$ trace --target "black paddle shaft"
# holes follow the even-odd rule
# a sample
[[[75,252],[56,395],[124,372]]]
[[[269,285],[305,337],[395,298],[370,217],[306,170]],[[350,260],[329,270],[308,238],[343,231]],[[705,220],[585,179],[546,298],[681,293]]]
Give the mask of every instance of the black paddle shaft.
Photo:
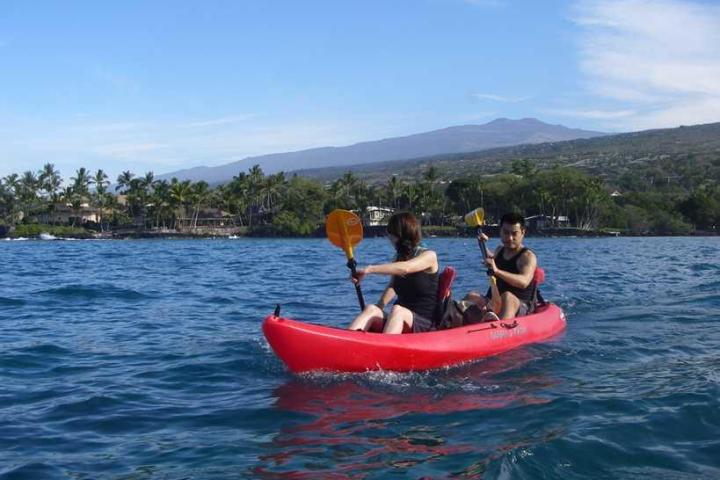
[[[482,232],[481,228],[477,228],[477,234],[478,242],[481,252],[483,258],[483,262],[487,260],[487,252],[485,242],[480,236]],[[493,273],[491,268],[487,268],[487,275],[491,277]]]
[[[355,282],[355,288],[359,303],[362,311],[364,311],[365,307],[365,303],[360,284]],[[357,270],[356,272],[357,263],[354,258],[350,258],[347,263],[347,267],[350,268],[353,278],[357,278]]]

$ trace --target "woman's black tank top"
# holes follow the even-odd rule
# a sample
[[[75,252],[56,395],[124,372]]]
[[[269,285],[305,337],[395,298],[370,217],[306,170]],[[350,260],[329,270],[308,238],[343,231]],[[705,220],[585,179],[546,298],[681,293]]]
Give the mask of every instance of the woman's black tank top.
[[[532,302],[534,290],[535,287],[532,283],[525,288],[520,288],[512,286],[499,278],[496,277],[498,290],[501,294],[507,291],[511,292],[520,300],[528,303]],[[516,274],[520,273],[517,266],[517,260],[528,249],[524,248],[519,252],[509,259],[504,259],[504,247],[502,247],[494,258],[497,268],[501,270]]]
[[[403,276],[393,276],[392,285],[397,297],[395,304],[402,306],[423,317],[432,320],[436,309],[438,285],[438,273],[417,272]],[[416,249],[415,257],[426,249]]]

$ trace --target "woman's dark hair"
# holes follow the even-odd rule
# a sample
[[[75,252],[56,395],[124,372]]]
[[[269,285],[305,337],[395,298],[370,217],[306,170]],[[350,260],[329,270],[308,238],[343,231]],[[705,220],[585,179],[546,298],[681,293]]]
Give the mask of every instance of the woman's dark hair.
[[[396,245],[397,261],[403,261],[412,258],[416,247],[420,244],[421,238],[421,230],[420,225],[416,217],[411,212],[402,212],[394,214],[389,220],[387,227],[387,233],[393,235],[399,239]]]

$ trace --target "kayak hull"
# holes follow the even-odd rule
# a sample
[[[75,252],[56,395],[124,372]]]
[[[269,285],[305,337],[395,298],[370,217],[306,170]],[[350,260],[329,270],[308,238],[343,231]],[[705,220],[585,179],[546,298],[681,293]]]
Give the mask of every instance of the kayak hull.
[[[539,307],[534,314],[507,321],[490,322],[432,332],[394,335],[354,331],[312,324],[270,315],[263,321],[263,332],[272,349],[293,373],[313,371],[360,372],[373,370],[406,371],[428,370],[450,366],[497,354],[523,345],[542,341],[552,337],[563,331],[566,326],[565,315],[557,305],[549,303]]]

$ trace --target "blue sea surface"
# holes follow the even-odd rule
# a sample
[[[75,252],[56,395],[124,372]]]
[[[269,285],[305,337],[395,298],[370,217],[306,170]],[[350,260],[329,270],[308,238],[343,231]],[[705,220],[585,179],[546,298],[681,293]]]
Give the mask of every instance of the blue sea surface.
[[[342,252],[322,239],[157,240],[139,241],[0,241],[0,479],[222,479],[231,478],[292,479],[477,478],[537,479],[541,478],[720,479],[720,238],[532,238],[527,241],[548,273],[543,295],[563,307],[568,317],[568,330],[556,338],[467,365],[435,372],[291,375],[261,336],[261,321],[280,303],[285,316],[342,327],[359,311]],[[426,244],[438,252],[441,263],[457,267],[456,295],[488,286],[474,239],[428,238]],[[384,262],[393,256],[387,239],[365,239],[355,251],[359,264]],[[375,301],[386,280],[374,275],[362,285],[369,301]]]

